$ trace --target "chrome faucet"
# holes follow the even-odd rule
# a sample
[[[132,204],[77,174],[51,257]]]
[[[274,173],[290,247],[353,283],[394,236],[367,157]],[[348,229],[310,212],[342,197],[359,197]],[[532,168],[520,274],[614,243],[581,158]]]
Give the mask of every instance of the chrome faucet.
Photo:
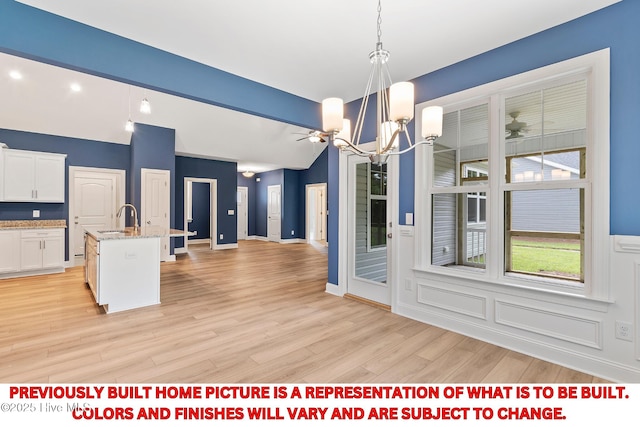
[[[137,210],[133,204],[125,204],[121,206],[117,212],[116,217],[120,218],[124,209],[128,206],[129,207],[133,210],[134,216],[134,230],[137,230],[139,227]]]

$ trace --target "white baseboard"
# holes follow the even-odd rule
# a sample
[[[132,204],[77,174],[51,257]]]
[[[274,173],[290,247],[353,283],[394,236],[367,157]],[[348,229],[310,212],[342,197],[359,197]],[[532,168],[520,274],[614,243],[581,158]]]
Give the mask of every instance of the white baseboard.
[[[343,297],[344,293],[339,286],[329,282],[327,282],[325,288],[325,292],[336,296]]]
[[[189,245],[196,244],[210,244],[211,240],[210,238],[204,238],[200,239],[189,239],[188,242]]]
[[[230,244],[217,244],[214,249],[215,250],[219,250],[236,249],[238,248],[238,244],[236,243],[232,243]]]
[[[260,236],[254,235],[252,236],[248,236],[246,240],[255,240],[264,241],[268,241],[268,238],[263,236]]]
[[[297,243],[307,243],[305,239],[295,238],[291,239],[282,239],[281,238],[280,243],[284,244]]]
[[[188,252],[186,248],[182,247],[176,248],[174,248],[174,254],[176,255],[180,254],[184,254]]]

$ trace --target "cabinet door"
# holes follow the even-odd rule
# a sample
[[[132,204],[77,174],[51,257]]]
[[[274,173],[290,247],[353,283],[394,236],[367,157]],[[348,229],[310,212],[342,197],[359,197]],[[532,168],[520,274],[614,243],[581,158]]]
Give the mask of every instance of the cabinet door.
[[[21,270],[30,270],[42,268],[42,244],[43,240],[40,238],[23,238],[21,240]]]
[[[34,197],[35,181],[35,155],[31,152],[25,152],[18,150],[7,150],[4,154],[4,199],[7,201],[32,201]]]
[[[64,265],[64,250],[63,241],[61,236],[50,236],[42,240],[42,268],[50,268],[59,267]]]
[[[65,198],[64,190],[65,172],[65,157],[57,155],[38,154],[35,158],[35,199],[40,202],[64,202]]]
[[[0,231],[0,273],[7,273],[19,271],[20,267],[20,251],[18,250],[20,243],[20,230],[8,230],[6,231]]]

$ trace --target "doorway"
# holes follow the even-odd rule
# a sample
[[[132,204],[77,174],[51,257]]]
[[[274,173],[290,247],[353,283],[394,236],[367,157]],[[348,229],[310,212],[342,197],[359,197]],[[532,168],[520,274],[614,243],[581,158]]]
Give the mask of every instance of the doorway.
[[[326,197],[327,187],[327,183],[319,183],[317,184],[310,184],[306,185],[306,212],[305,216],[306,220],[306,242],[312,244],[320,244],[326,246],[327,240],[326,234],[327,220],[327,201]]]
[[[76,265],[83,263],[84,255],[84,226],[97,226],[111,229],[116,227],[116,221],[115,214],[119,206],[125,203],[125,170],[70,166],[69,171],[69,253],[69,258]]]
[[[340,155],[341,180],[347,182],[346,188],[339,190],[340,205],[346,207],[340,211],[340,230],[339,236],[340,242],[340,256],[347,261],[339,265],[339,274],[342,287],[341,292],[362,299],[374,302],[385,307],[391,308],[393,280],[393,265],[392,261],[393,247],[392,231],[395,220],[393,207],[397,205],[397,156],[390,156],[387,164],[379,165],[371,163],[368,158],[355,155]]]
[[[281,185],[270,185],[267,189],[268,192],[267,197],[267,237],[269,241],[280,242],[281,240]]]
[[[246,240],[248,236],[248,187],[239,186],[237,189],[237,240]]]
[[[207,231],[209,236],[208,245],[210,250],[215,250],[217,247],[217,179],[186,177],[184,179],[184,227],[186,231],[193,232],[196,226]],[[198,194],[201,194],[198,187],[205,188],[204,192],[208,192],[207,197],[202,197],[202,199],[208,199],[208,218],[206,215],[198,221],[208,225],[208,231],[206,225],[202,226],[194,223],[194,217],[198,217],[198,213],[194,212],[194,206],[197,210],[202,204],[203,200],[197,200]],[[186,235],[184,238],[184,251],[188,251],[190,241]],[[194,185],[197,190],[194,192]],[[196,234],[196,241],[199,236]]]

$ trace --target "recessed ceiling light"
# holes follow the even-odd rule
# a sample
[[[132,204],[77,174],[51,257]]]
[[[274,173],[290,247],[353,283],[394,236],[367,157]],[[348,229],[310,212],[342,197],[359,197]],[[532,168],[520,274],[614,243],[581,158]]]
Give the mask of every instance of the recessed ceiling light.
[[[78,83],[72,83],[70,86],[71,90],[74,92],[79,92],[83,89],[82,88]]]
[[[11,78],[15,80],[19,80],[22,79],[23,76],[22,75],[19,71],[15,70],[14,70],[9,73],[9,74]]]

